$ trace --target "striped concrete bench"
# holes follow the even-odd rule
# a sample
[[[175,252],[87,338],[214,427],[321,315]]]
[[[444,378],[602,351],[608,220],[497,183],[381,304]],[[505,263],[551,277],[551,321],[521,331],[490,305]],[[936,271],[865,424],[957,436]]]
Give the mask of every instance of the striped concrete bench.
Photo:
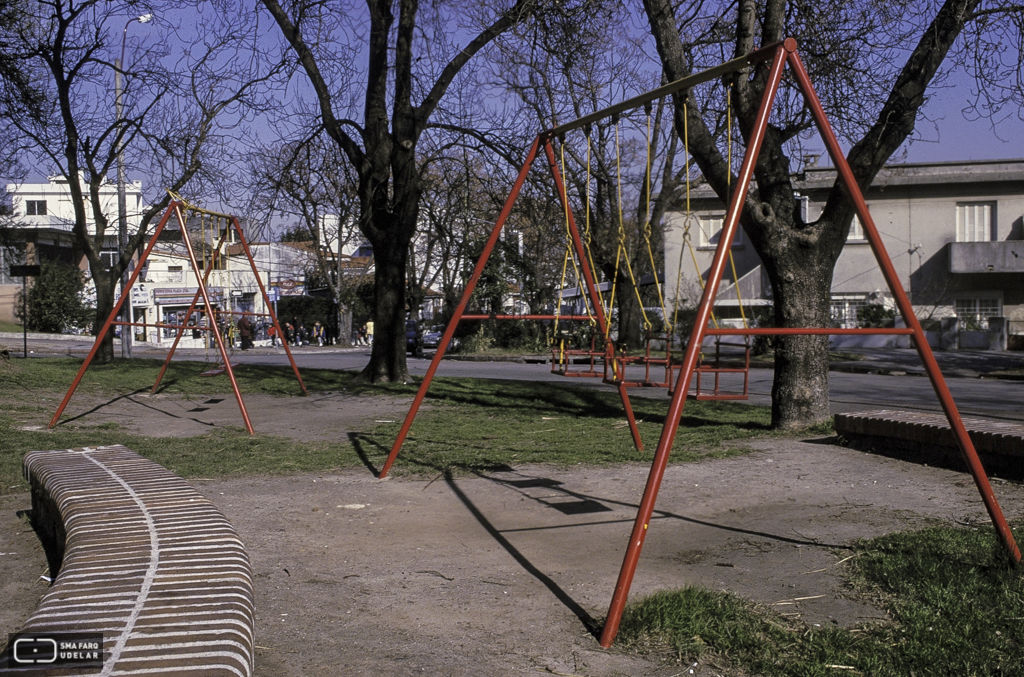
[[[253,674],[254,612],[252,573],[244,546],[224,515],[180,477],[122,446],[31,452],[24,459],[24,470],[32,488],[34,524],[47,551],[53,584],[21,632],[103,633],[104,675],[247,676]]]
[[[879,410],[855,413],[836,414],[834,418],[835,432],[844,438],[858,444],[870,446],[882,452],[957,469],[965,468],[949,423],[943,414],[897,410]],[[963,422],[988,474],[1013,479],[1024,479],[1024,424],[963,417]]]

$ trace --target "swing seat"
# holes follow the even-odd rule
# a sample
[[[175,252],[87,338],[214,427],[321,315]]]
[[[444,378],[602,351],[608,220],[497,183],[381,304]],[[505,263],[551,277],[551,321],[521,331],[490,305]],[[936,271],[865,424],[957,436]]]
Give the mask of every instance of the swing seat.
[[[678,368],[671,351],[666,349],[664,356],[652,355],[652,341],[662,341],[667,347],[671,338],[667,336],[648,334],[645,340],[645,351],[643,355],[631,356],[622,354],[615,356],[614,346],[609,345],[609,349],[605,362],[604,382],[617,386],[621,385],[625,387],[652,387],[667,388],[671,386],[673,368]],[[626,367],[631,365],[636,366],[643,365],[645,370],[643,379],[630,381],[625,379]],[[658,381],[652,378],[652,367],[661,367],[665,369],[664,380]]]
[[[695,376],[695,392],[688,395],[688,399],[721,401],[732,400],[749,400],[749,383],[750,349],[749,341],[738,343],[716,340],[715,345],[715,354],[713,362],[709,364],[705,362],[703,356],[694,370]],[[744,349],[744,361],[742,367],[724,366],[721,351],[722,346]],[[731,392],[723,390],[721,384],[721,374],[743,374],[743,392]],[[674,394],[678,373],[681,368],[682,364],[677,364],[672,367],[672,383],[669,392]],[[702,390],[702,378],[705,374],[713,377],[713,391]]]
[[[205,377],[209,377],[223,375],[227,370],[224,364],[222,363],[211,369],[202,372],[198,375]],[[235,369],[240,365],[237,363],[231,363],[231,368]]]
[[[596,360],[605,356],[605,350],[597,348],[597,337],[592,335],[589,349],[585,348],[573,349],[562,349],[552,346],[551,373],[557,375],[565,377],[582,377],[586,378],[601,377],[602,373],[597,370]],[[588,368],[584,370],[573,370],[573,364],[581,364]]]

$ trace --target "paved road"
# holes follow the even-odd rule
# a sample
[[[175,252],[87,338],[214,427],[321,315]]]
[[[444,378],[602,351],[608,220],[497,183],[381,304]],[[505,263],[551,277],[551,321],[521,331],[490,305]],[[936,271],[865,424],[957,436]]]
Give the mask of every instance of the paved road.
[[[919,367],[907,364],[906,356],[900,355],[900,362],[884,363],[886,370],[906,371],[906,375],[830,372],[830,401],[832,413],[837,413],[892,408],[931,411],[941,411],[932,386]],[[947,383],[963,415],[1024,422],[1024,381],[1009,381],[993,379],[950,377]],[[567,383],[580,387],[613,388],[597,379],[569,379],[550,374],[549,365],[506,362],[477,362],[445,360],[438,369],[437,376],[458,376]],[[338,352],[306,348],[294,352],[298,367],[358,370],[365,366],[369,358],[369,350]],[[749,389],[751,403],[769,405],[773,372],[769,369],[751,369]],[[287,364],[286,357],[281,354],[244,355],[241,360],[269,364]],[[668,400],[666,390],[651,388],[631,388],[630,396],[653,397]],[[408,363],[411,375],[421,376],[426,373],[431,360],[410,357]],[[742,385],[734,381],[737,388]]]
[[[915,352],[908,350],[865,351],[864,360],[835,367],[906,374],[830,372],[830,400],[832,413],[892,408],[929,411],[940,411],[929,380],[925,377]],[[1024,355],[1010,353],[967,352],[935,353],[947,377],[947,383],[963,415],[1024,422],[1024,381],[977,378],[975,374],[996,368],[1002,369],[1024,365]],[[580,387],[613,388],[596,379],[568,379],[550,374],[548,365],[507,362],[471,362],[444,360],[437,376],[458,376],[567,383]],[[306,348],[293,350],[299,368],[362,369],[369,359],[369,349]],[[34,355],[57,354],[84,356],[92,346],[85,337],[61,341],[29,339],[29,349]],[[770,404],[772,373],[770,369],[751,369],[749,402],[755,404]],[[235,359],[246,362],[269,364],[288,364],[284,351],[264,348],[245,353],[236,350]],[[632,388],[631,397],[669,398],[664,390],[650,388]],[[430,359],[409,357],[409,370],[412,375],[425,375]],[[176,354],[176,359],[206,360],[205,351],[182,351]],[[159,358],[166,353],[137,347],[136,356]],[[8,341],[14,355],[21,355],[13,341]]]

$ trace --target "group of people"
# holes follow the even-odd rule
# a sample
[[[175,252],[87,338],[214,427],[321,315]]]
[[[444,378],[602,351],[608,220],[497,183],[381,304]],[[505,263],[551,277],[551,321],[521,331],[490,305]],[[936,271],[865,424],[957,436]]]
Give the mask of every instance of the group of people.
[[[318,319],[308,331],[305,326],[294,317],[290,322],[286,322],[283,328],[285,335],[284,339],[291,345],[299,346],[316,344],[321,347],[333,343],[333,337],[326,331],[325,327]],[[276,346],[276,330],[271,336],[272,345]]]
[[[353,345],[371,345],[373,341],[374,324],[372,320],[366,323],[358,326],[353,326],[352,337],[352,341]]]
[[[284,340],[297,347],[311,345],[325,346],[333,343],[333,338],[324,325],[319,320],[315,322],[311,329],[307,329],[296,317],[289,322],[284,323],[282,330],[284,334]],[[255,328],[250,318],[243,314],[235,324],[240,341],[241,350],[247,350],[254,347]],[[271,342],[271,346],[277,347],[280,337],[275,326],[271,324],[267,329],[267,335]]]

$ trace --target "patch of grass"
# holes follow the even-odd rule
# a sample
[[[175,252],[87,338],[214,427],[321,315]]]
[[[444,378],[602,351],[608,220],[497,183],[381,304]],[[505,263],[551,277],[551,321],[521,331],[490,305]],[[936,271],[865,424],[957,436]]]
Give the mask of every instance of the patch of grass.
[[[1019,367],[1017,368],[1010,368],[997,370],[985,373],[984,377],[1007,378],[1017,380],[1024,380],[1024,368]]]
[[[649,462],[661,432],[667,408],[667,401],[634,397],[632,403],[646,452],[636,452],[618,393],[567,385],[514,381],[449,378],[435,380],[426,398],[435,408],[418,414],[395,468],[409,472],[468,471],[523,464],[550,463],[566,466],[582,463],[599,464],[642,461]],[[748,451],[738,447],[722,448],[723,442],[770,435],[770,409],[731,402],[693,401],[687,403],[674,446],[672,461],[683,462],[734,455]],[[382,462],[397,435],[401,421],[380,426],[365,439],[367,457],[375,463]]]
[[[78,387],[84,392],[100,392],[121,393],[150,390],[163,364],[162,360],[137,358],[130,360],[115,360],[108,364],[91,364]],[[0,373],[0,387],[28,392],[43,389],[65,392],[72,382],[83,361],[78,358],[58,358],[54,357],[12,362],[10,369]],[[161,382],[158,393],[224,394],[232,392],[230,381],[226,376],[205,377],[200,374],[216,365],[210,363],[172,360]],[[301,395],[301,390],[291,368],[286,366],[249,364],[242,363],[234,369],[239,388],[244,393],[263,393],[277,395]],[[357,382],[356,373],[322,369],[304,369],[300,372],[308,390],[318,392],[365,389],[371,386]]]
[[[23,332],[22,325],[18,323],[9,321],[0,321],[0,332],[9,333],[15,332],[19,333]]]
[[[455,378],[436,379],[427,395],[428,408],[419,413],[396,467],[397,472],[471,472],[480,469],[538,463],[555,464],[649,462],[660,434],[668,404],[665,400],[634,398],[632,404],[647,451],[642,453],[635,450],[618,393],[570,384]],[[686,406],[672,456],[674,463],[745,454],[743,447],[723,443],[771,434],[769,409],[734,402],[690,401]],[[18,431],[22,435],[34,435],[30,448],[19,442],[7,449],[51,448],[120,442],[139,451],[167,447],[166,458],[214,443],[198,437],[189,442],[133,437],[102,427],[78,431],[58,427],[58,432]],[[64,393],[82,361],[68,358],[43,358],[19,363],[0,375],[0,386],[4,393],[37,398],[40,392]],[[149,391],[162,363],[138,359],[90,367],[79,389],[107,395]],[[360,381],[353,372],[305,369],[301,374],[310,392],[345,391],[358,394],[414,396],[418,383],[373,385]],[[232,392],[226,377],[201,377],[202,363],[173,361],[158,392],[212,395]],[[290,367],[241,364],[236,373],[240,391],[285,396],[300,392]],[[355,452],[364,464],[380,468],[395,439],[402,419],[380,425],[367,432],[351,436]],[[184,470],[205,475],[238,472],[277,472],[276,450],[268,456],[266,469],[254,461],[242,464],[230,453],[221,471],[211,459],[202,469]],[[17,460],[0,477],[17,476]],[[294,469],[323,468],[313,462]],[[258,436],[264,445],[277,438]],[[244,436],[231,442],[240,450]],[[12,432],[12,422],[3,425]],[[164,463],[176,471],[175,463]]]
[[[876,596],[892,617],[892,623],[867,625],[852,629],[808,627],[785,620],[766,609],[727,593],[693,587],[658,593],[629,606],[623,617],[619,639],[627,646],[636,649],[668,647],[684,658],[697,658],[709,652],[748,673],[769,676],[858,674],[881,677],[970,675],[980,677],[1019,677],[1024,671],[1024,568],[1012,568],[992,529],[963,529],[941,526],[916,532],[893,534],[856,544],[857,556],[849,561],[851,581],[859,588]]]
[[[250,436],[243,428],[220,429],[207,435],[182,438],[158,438],[135,435],[126,432],[113,422],[85,428],[45,430],[20,430],[9,417],[0,415],[0,434],[5,442],[0,449],[0,494],[27,490],[29,485],[22,479],[21,464],[25,453],[34,450],[122,444],[184,477],[210,477],[244,474],[283,474],[308,471],[320,471],[335,468],[359,466],[363,463],[347,439],[341,442],[300,443],[269,435]]]

